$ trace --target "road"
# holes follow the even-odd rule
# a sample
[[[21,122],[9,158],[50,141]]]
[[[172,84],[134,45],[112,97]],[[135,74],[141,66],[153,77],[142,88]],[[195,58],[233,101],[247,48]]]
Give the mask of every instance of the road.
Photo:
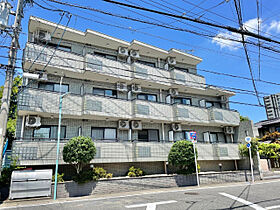
[[[189,210],[238,209],[255,209],[259,210],[266,209],[280,209],[280,180],[258,182],[251,185],[248,183],[230,184],[222,186],[199,187],[201,188],[194,187],[181,189],[180,188],[149,192],[141,192],[115,196],[97,198],[93,196],[81,199],[67,201],[59,200],[56,203],[51,200],[47,203],[41,204],[35,204],[24,206],[19,203],[17,207],[6,207],[2,206],[3,209],[39,210],[49,210],[53,209],[66,210],[83,210],[87,209],[106,210],[170,210]]]

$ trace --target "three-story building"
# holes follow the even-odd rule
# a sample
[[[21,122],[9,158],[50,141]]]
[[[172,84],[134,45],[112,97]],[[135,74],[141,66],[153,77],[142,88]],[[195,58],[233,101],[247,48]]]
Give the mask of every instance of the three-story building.
[[[18,97],[18,114],[16,134],[16,140],[13,144],[13,155],[18,157],[20,164],[37,168],[54,167],[56,155],[56,143],[58,127],[59,99],[59,92],[68,93],[63,99],[62,109],[61,150],[68,139],[79,135],[90,136],[96,144],[97,152],[93,164],[103,167],[116,175],[125,174],[131,165],[139,166],[147,173],[166,173],[168,168],[167,157],[173,142],[182,139],[189,139],[189,131],[197,131],[197,139],[198,159],[202,171],[219,169],[218,164],[222,163],[225,170],[237,169],[239,160],[237,128],[239,124],[239,113],[229,108],[229,98],[235,93],[212,86],[207,85],[203,76],[197,74],[197,65],[203,60],[197,57],[175,49],[166,50],[135,40],[128,42],[91,30],[84,32],[70,28],[35,17],[30,17],[28,32],[28,41],[25,48],[23,58],[24,86]],[[60,155],[60,165],[65,169],[69,168]]]

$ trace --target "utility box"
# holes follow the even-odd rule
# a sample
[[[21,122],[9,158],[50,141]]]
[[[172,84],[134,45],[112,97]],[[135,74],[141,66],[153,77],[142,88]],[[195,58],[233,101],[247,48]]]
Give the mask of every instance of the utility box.
[[[0,30],[4,30],[7,26],[8,27],[9,18],[11,7],[11,5],[7,2],[0,2]]]
[[[52,171],[51,169],[48,169],[44,170],[28,170],[14,171],[12,172],[10,189],[10,193],[9,197],[10,199],[23,198],[38,197],[47,196],[51,196]]]

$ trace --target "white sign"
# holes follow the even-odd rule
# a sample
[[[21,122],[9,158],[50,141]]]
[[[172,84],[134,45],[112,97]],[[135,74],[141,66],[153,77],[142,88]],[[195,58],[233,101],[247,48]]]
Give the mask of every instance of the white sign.
[[[245,141],[249,143],[250,141],[251,143],[251,137],[245,137]]]

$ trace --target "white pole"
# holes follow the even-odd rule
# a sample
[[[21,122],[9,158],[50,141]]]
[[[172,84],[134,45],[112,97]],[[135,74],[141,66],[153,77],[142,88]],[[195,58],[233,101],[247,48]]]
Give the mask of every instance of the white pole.
[[[251,173],[252,179],[252,183],[254,183],[254,178],[253,169],[253,165],[251,151],[251,147],[249,147],[249,155],[250,161]]]
[[[198,188],[200,186],[198,172],[197,162],[196,155],[195,144],[193,141],[193,145],[194,155],[195,160],[196,174],[197,182]]]

